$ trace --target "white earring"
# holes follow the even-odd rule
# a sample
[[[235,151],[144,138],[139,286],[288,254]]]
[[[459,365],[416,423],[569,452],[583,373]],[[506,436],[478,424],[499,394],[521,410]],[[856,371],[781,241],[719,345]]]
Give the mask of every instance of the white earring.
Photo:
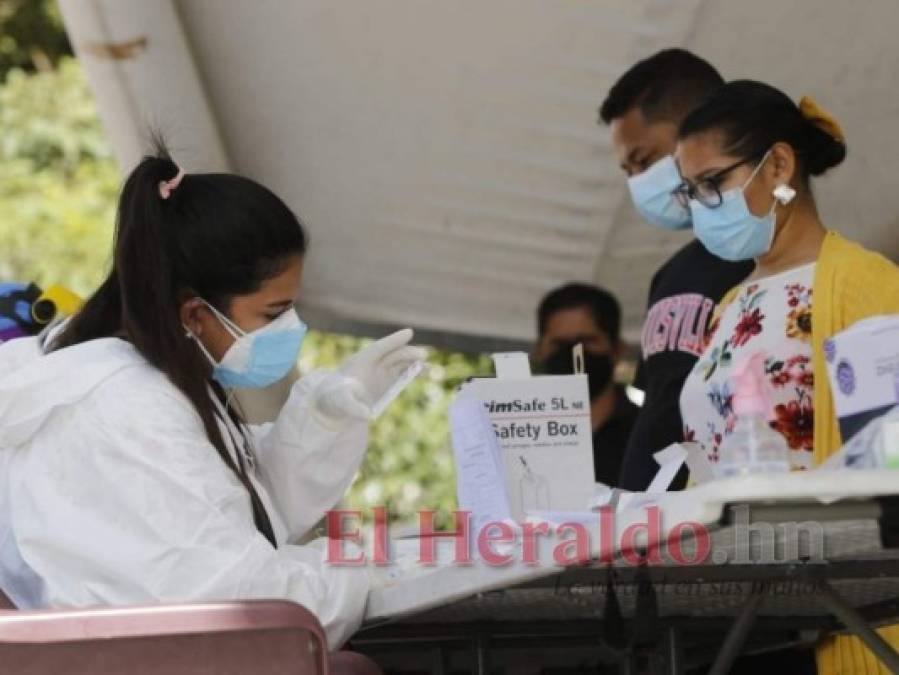
[[[772,192],[773,197],[782,205],[787,205],[793,200],[796,195],[796,191],[787,184],[780,184]]]

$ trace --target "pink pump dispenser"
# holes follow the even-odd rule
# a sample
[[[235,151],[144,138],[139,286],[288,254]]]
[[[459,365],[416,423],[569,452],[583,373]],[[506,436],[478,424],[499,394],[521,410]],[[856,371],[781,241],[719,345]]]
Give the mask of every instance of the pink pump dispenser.
[[[764,368],[766,357],[763,351],[758,351],[743,360],[733,369],[731,379],[735,386],[735,392],[733,396],[733,411],[738,416],[744,416],[759,415],[767,418],[770,409],[768,398],[764,389],[765,385]]]
[[[732,432],[726,435],[719,449],[719,460],[715,468],[715,475],[720,478],[755,473],[789,472],[789,449],[784,438],[768,425],[771,408],[766,392],[765,364],[766,356],[764,352],[757,351],[737,364],[732,371],[732,380],[734,387],[732,406],[736,421]]]

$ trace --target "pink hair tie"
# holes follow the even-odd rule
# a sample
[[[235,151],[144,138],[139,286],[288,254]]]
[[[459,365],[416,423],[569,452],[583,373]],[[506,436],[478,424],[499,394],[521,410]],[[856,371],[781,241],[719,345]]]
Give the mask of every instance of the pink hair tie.
[[[171,195],[171,194],[179,185],[185,174],[184,170],[179,167],[178,172],[173,178],[167,181],[160,181],[159,186],[159,192],[160,196],[163,200],[167,200]]]

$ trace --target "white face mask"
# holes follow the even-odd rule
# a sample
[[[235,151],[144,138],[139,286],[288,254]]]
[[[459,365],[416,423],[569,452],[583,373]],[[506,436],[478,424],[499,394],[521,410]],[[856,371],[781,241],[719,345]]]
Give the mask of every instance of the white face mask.
[[[697,237],[713,255],[728,261],[742,261],[760,257],[770,251],[775,236],[777,198],[773,202],[770,211],[762,217],[755,216],[749,209],[744,194],[746,188],[756,176],[770,155],[770,149],[762,159],[742,186],[731,189],[722,194],[722,202],[718,207],[710,208],[695,200],[690,200],[694,231]]]
[[[667,155],[641,173],[628,179],[628,185],[635,208],[645,220],[666,230],[677,230],[689,228],[691,224],[690,212],[674,197],[674,190],[681,184],[681,177],[672,155]]]
[[[308,328],[292,307],[270,323],[252,332],[245,332],[226,316],[207,302],[203,301],[216,316],[228,332],[236,339],[220,361],[216,362],[200,340],[188,330],[213,367],[213,378],[226,388],[264,388],[283,378],[295,363]]]

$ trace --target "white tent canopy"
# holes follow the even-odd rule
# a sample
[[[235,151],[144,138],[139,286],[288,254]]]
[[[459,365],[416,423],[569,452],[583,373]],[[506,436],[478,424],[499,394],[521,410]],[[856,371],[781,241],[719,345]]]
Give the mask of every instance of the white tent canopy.
[[[268,184],[298,212],[311,233],[312,245],[304,280],[303,310],[314,326],[364,333],[403,323],[422,329],[432,342],[481,347],[533,338],[535,305],[544,291],[567,280],[594,281],[615,291],[624,306],[626,337],[638,337],[651,273],[685,240],[642,224],[633,212],[610,146],[608,130],[597,125],[597,107],[615,78],[635,60],[665,46],[686,46],[714,62],[727,78],[748,77],[768,81],[797,97],[811,93],[844,124],[850,155],[844,166],[816,185],[825,223],[895,258],[899,253],[898,133],[899,103],[895,75],[899,70],[899,2],[879,0],[858,3],[769,0],[742,3],[689,0],[347,0],[256,0],[249,2],[201,0],[61,0],[67,27],[95,92],[102,117],[122,165],[130,168],[145,148],[148,127],[161,130],[186,170],[233,170]]]

